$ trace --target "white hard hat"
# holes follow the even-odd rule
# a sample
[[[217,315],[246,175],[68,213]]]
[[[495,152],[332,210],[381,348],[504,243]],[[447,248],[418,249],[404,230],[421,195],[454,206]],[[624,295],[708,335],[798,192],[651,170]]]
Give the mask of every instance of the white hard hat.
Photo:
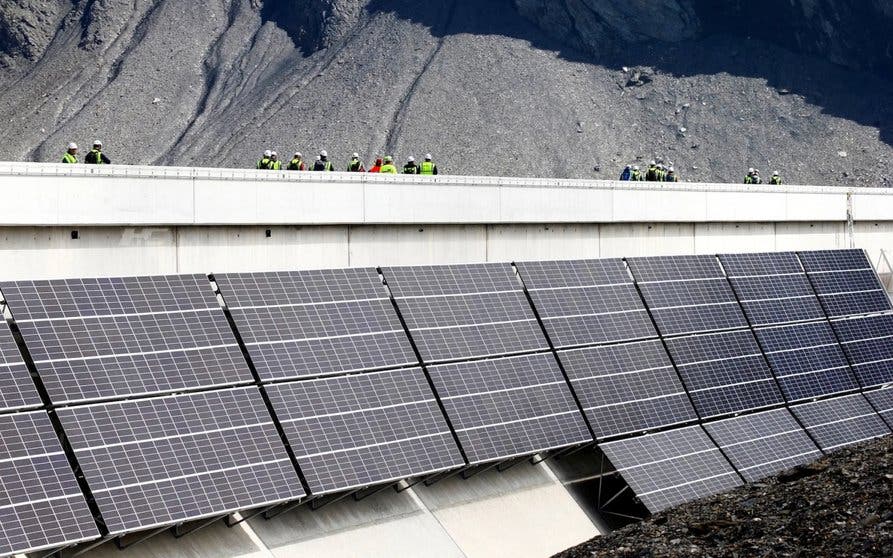
[[[68,144],[68,148],[69,150],[78,149],[78,147],[76,143],[72,142]]]
[[[650,163],[651,166],[655,166],[657,164],[655,160],[652,160]]]
[[[319,154],[322,157],[327,157],[327,151],[325,150],[321,150]]]
[[[412,156],[411,155],[408,159],[408,162],[415,162],[415,158]]]
[[[425,155],[425,160],[429,161],[432,160],[432,155],[429,153]]]
[[[625,169],[631,169],[631,166],[627,164],[625,167]]]
[[[355,153],[352,154],[352,158],[357,159],[359,158],[359,154],[355,152]]]
[[[263,154],[263,156],[269,158],[272,154],[273,153],[269,150],[265,150]]]
[[[303,157],[302,156],[301,152],[295,152],[294,157],[299,158]]]
[[[102,146],[102,142],[100,140],[96,140],[93,142],[93,146]]]
[[[670,171],[668,172],[675,172],[675,171],[674,167],[670,167],[668,170]]]
[[[748,171],[748,173],[754,173],[754,168],[749,168]]]
[[[277,157],[278,155],[279,154],[275,151],[271,151],[271,155],[269,156],[273,157]]]
[[[754,174],[759,174],[759,169],[755,169],[754,172]]]
[[[636,171],[640,170],[638,165],[635,165],[633,168],[633,170],[637,170]]]
[[[773,174],[773,176],[777,176],[779,175],[779,171],[774,171]]]

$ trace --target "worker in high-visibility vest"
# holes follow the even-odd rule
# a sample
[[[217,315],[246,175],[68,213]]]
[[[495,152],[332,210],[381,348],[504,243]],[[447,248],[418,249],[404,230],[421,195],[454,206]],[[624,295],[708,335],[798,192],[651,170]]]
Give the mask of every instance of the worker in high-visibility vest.
[[[381,166],[380,173],[385,174],[398,174],[398,171],[396,167],[393,163],[393,156],[386,156],[384,159],[384,164]]]
[[[78,163],[77,155],[78,151],[78,147],[76,143],[73,142],[68,144],[67,150],[62,159],[62,163],[70,164],[74,164]]]
[[[425,175],[438,175],[438,169],[436,165],[432,160],[432,156],[430,153],[425,155],[424,161],[419,165],[419,169],[418,174]]]
[[[93,147],[89,153],[85,156],[84,163],[89,164],[111,164],[110,159],[106,155],[102,153],[102,142],[98,140],[93,142]]]

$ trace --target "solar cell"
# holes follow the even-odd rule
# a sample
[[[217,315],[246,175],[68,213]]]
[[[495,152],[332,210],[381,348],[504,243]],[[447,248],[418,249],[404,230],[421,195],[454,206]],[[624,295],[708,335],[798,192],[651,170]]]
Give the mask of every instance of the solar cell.
[[[33,382],[30,374],[11,331],[5,321],[0,328],[0,411],[34,408],[41,406],[42,402]]]
[[[767,325],[824,319],[824,312],[795,253],[791,252],[748,254],[727,254],[719,256],[747,317],[752,325]]]
[[[94,539],[99,536],[96,525],[46,412],[36,411],[0,416],[0,555],[4,556],[58,547]]]
[[[887,388],[873,391],[865,392],[865,395],[887,424],[893,429],[893,386]]]
[[[591,441],[591,436],[561,371],[551,353],[431,366],[428,370],[469,461],[473,464],[531,454],[545,450],[569,446]]]
[[[825,395],[853,390],[859,387],[829,324],[825,322],[809,323],[756,329],[756,334],[785,394],[790,401],[799,401]]]
[[[403,328],[375,269],[353,269],[216,275],[215,279],[260,377],[265,381],[292,379],[397,367],[417,364],[417,359]]]
[[[692,426],[598,445],[649,511],[655,513],[689,501],[726,491],[743,484],[740,478],[717,447],[699,426]]]
[[[742,328],[748,325],[735,296],[722,270],[714,256],[682,256],[678,257],[631,258],[627,261],[662,335],[677,335]]]
[[[258,390],[251,387],[129,401],[62,408],[58,410],[59,417],[111,534],[118,534],[228,513],[299,498],[304,495],[300,481]]]
[[[830,451],[889,434],[890,429],[861,394],[832,398],[811,403],[793,406],[791,409],[823,450]]]
[[[253,378],[225,316],[204,275],[93,279],[2,283],[2,289],[52,401],[57,404],[140,395],[160,394],[191,389],[249,383]]]
[[[836,250],[832,251],[800,252],[799,257],[827,314],[832,317],[838,317],[892,311],[893,307],[864,251],[860,250]]]
[[[560,351],[559,357],[598,439],[633,433],[696,420],[697,416],[661,342],[657,340]]]
[[[785,402],[750,330],[743,330],[667,339],[667,346],[688,389],[694,403],[702,417],[712,417],[775,405]]]
[[[406,268],[384,268],[383,273],[397,300],[402,315],[425,362],[443,362],[548,349],[548,344],[524,294],[509,264],[479,264],[473,265]]]
[[[805,464],[820,458],[822,454],[817,447],[787,409],[776,409],[705,424],[705,428],[746,480],[750,482],[757,482],[766,477],[795,466]]]
[[[266,388],[281,423],[312,493],[317,495],[433,473],[465,465],[464,461],[422,370],[418,368],[277,384]]]
[[[581,260],[565,262],[525,262],[516,264],[522,279],[528,290],[553,344],[560,348],[610,342],[639,340],[656,337],[656,332],[638,293],[621,259]]]
[[[893,315],[879,315],[832,321],[832,325],[851,364],[863,387],[873,387],[893,382]]]

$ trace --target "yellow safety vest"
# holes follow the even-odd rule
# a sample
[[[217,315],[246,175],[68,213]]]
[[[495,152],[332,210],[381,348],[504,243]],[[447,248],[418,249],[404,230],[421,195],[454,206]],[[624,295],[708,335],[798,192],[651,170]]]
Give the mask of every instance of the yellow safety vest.
[[[430,161],[423,161],[420,166],[420,170],[419,174],[424,175],[433,175],[434,173],[435,164]]]
[[[396,166],[390,163],[386,163],[381,167],[380,172],[380,173],[389,174],[398,174],[398,170],[397,170]]]

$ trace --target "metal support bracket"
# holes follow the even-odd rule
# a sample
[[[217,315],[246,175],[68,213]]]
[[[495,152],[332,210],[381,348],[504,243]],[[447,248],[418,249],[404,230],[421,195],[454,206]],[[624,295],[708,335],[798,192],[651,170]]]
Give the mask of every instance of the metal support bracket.
[[[180,539],[203,529],[221,520],[224,516],[217,516],[195,524],[187,529],[183,529],[184,523],[177,524],[172,529],[173,535],[175,539]]]
[[[142,543],[160,534],[169,530],[170,526],[166,526],[151,531],[141,536],[138,535],[134,536],[134,540],[125,543],[124,536],[115,537],[115,544],[119,550],[125,550]]]

